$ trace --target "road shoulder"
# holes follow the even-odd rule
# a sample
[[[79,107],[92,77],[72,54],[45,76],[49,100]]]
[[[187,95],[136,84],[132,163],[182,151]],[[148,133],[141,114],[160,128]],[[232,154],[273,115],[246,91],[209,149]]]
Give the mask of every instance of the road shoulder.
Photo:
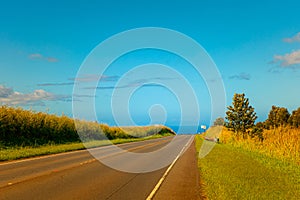
[[[187,199],[191,200],[194,199],[201,199],[200,177],[199,172],[197,165],[197,158],[194,140],[191,145],[177,161],[157,192],[154,197],[155,200],[166,199],[178,200]]]

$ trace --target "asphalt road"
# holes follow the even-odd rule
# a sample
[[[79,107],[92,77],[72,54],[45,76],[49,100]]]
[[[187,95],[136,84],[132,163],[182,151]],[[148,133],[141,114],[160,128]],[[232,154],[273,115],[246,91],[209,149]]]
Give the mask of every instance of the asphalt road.
[[[39,199],[146,199],[200,199],[199,177],[196,162],[196,158],[194,145],[190,145],[193,141],[193,136],[175,136],[139,142],[124,144],[116,146],[109,146],[92,149],[59,154],[17,161],[0,163],[0,199],[28,199],[32,200]]]

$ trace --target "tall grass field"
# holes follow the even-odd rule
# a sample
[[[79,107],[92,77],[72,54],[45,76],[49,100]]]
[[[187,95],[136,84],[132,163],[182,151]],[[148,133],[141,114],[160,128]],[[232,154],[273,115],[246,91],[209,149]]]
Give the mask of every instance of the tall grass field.
[[[247,138],[243,139],[234,137],[233,133],[224,128],[219,135],[220,143],[217,143],[209,154],[205,157],[197,160],[202,180],[208,199],[284,199],[300,199],[300,175],[299,152],[299,130],[286,127],[272,130],[263,130],[264,140],[262,141],[256,138]],[[198,152],[206,136],[200,135],[196,135],[196,146]],[[207,131],[211,133],[207,135],[213,135],[220,132],[220,127],[214,127]]]
[[[93,147],[106,145],[112,143],[117,144],[127,142],[137,141],[171,135],[175,135],[174,131],[167,127],[162,125],[143,126],[131,127],[111,127],[105,124],[100,124],[96,122],[92,122],[81,120],[75,120],[66,116],[59,116],[38,112],[5,106],[0,106],[0,161],[9,160],[47,154],[56,153]]]
[[[268,130],[266,129],[263,130],[263,140],[259,140],[258,138],[250,138],[252,137],[244,138],[239,138],[235,137],[233,133],[225,128],[224,127],[220,135],[220,142],[224,144],[228,144],[239,148],[243,148],[255,152],[259,152],[266,155],[286,161],[293,162],[300,165],[300,128],[294,128],[287,126],[284,127],[280,127],[273,129]]]

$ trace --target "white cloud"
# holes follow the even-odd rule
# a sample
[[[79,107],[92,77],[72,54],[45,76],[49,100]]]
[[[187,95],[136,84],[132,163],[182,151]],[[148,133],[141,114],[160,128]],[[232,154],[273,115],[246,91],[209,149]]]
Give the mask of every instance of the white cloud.
[[[44,101],[67,101],[71,98],[70,97],[65,95],[58,95],[51,93],[47,92],[44,90],[38,89],[40,90],[35,90],[34,92],[25,94],[19,92],[13,91],[13,89],[0,85],[0,104],[5,105],[33,105],[44,105]]]
[[[277,63],[278,62],[279,62],[281,67],[294,67],[296,65],[300,64],[300,49],[295,51],[294,51],[290,53],[288,53],[284,55],[275,55],[274,58],[273,62]]]
[[[0,85],[0,98],[5,98],[12,94],[13,93],[13,89],[12,88],[8,88],[4,86]]]
[[[290,38],[284,38],[283,41],[286,42],[291,43],[296,42],[300,42],[300,32],[298,33],[294,36]]]
[[[44,60],[48,62],[58,62],[58,59],[54,57],[46,57],[39,53],[34,53],[29,55],[28,54],[28,58],[32,60]]]

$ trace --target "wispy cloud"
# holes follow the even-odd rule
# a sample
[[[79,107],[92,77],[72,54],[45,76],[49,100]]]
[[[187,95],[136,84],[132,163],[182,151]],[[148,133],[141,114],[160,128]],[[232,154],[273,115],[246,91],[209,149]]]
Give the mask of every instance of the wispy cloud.
[[[12,88],[8,88],[4,86],[0,85],[0,98],[6,98],[13,93],[13,89]]]
[[[117,86],[119,87],[111,86],[99,86],[95,88],[96,87],[86,87],[83,89],[94,89],[105,90],[118,89],[127,88],[130,86],[125,85],[123,86]]]
[[[121,86],[100,86],[95,88],[101,90],[108,90],[117,89],[121,89],[133,87],[164,87],[163,85],[152,83],[147,83],[143,84],[129,84]],[[85,87],[87,88],[83,88],[86,89],[95,89],[94,87]]]
[[[297,33],[297,34],[292,37],[288,38],[284,38],[283,41],[288,43],[299,42],[300,42],[300,32]]]
[[[268,70],[269,73],[278,74],[283,72],[283,69],[280,67],[273,67]]]
[[[65,82],[58,82],[40,83],[36,85],[39,86],[45,87],[52,86],[67,86],[72,85],[83,82],[94,82],[98,81],[99,78],[100,80],[102,82],[113,82],[118,80],[119,76],[110,76],[104,75],[100,77],[100,79],[98,75],[96,75],[90,74],[92,75],[88,75],[80,77],[72,78],[68,78],[69,81]]]
[[[37,84],[37,86],[61,86],[74,85],[74,82],[63,82],[61,83],[45,83]]]
[[[34,54],[29,54],[28,57],[29,59],[34,60],[43,60],[49,62],[58,62],[58,59],[54,57],[48,57],[43,55],[39,53],[32,53]]]
[[[152,84],[144,84],[140,87],[160,87],[165,88],[163,85],[154,83],[150,83]]]
[[[105,82],[110,82],[117,81],[119,78],[119,76],[116,76],[112,75],[114,76],[102,75],[102,76],[95,74],[88,74],[80,77],[72,78],[67,79],[70,80],[77,82],[91,82],[100,81],[98,80]]]
[[[48,57],[45,59],[49,62],[58,62],[58,59],[54,57]]]
[[[284,55],[275,55],[273,59],[272,63],[279,63],[280,67],[287,68],[293,68],[300,64],[300,49],[295,51],[288,53]]]
[[[133,87],[163,87],[159,82],[157,83],[154,82],[160,80],[174,80],[174,78],[164,77],[154,77],[156,78],[146,79],[139,79],[132,81],[127,84],[119,86],[99,86],[95,88],[96,87],[86,87],[83,89],[93,89],[106,90],[117,89],[121,89]]]
[[[176,80],[176,78],[168,77],[153,77],[155,78],[143,79],[138,79],[133,81],[133,83],[140,83],[144,84],[142,83],[153,82],[157,81],[172,80]]]
[[[251,75],[247,73],[241,73],[239,74],[234,75],[230,76],[229,75],[229,79],[245,80],[250,80],[251,79]]]
[[[76,97],[82,98],[81,97],[87,98],[92,98],[96,97],[96,95],[92,95],[80,94],[74,94],[71,96]]]
[[[43,59],[43,56],[41,54],[37,53],[32,53],[34,54],[30,54],[29,57],[28,55],[29,59],[36,60]]]
[[[41,90],[41,89],[33,91],[32,93],[28,93],[26,94],[14,91],[12,88],[9,88],[2,85],[0,85],[0,104],[5,105],[13,105],[30,106],[34,106],[38,105],[41,106],[45,105],[44,101],[70,101],[71,97],[67,95],[58,95],[51,93],[44,91],[46,90]]]
[[[167,80],[167,81],[171,80],[175,80],[175,78],[165,77],[153,77],[155,78],[145,79],[138,79],[131,82],[127,85],[125,86],[130,87],[162,87],[161,82]]]

